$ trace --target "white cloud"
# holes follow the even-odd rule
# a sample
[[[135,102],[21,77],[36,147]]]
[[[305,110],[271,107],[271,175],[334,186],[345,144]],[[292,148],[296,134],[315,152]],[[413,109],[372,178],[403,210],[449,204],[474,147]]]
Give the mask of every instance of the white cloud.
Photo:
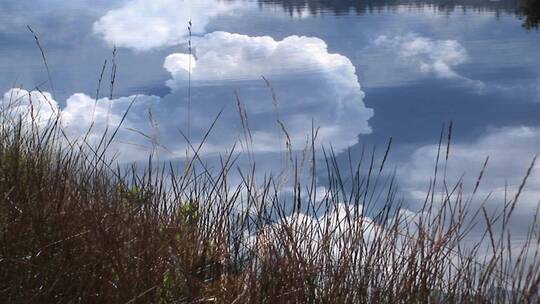
[[[0,111],[4,119],[9,119],[15,121],[22,119],[24,122],[29,123],[33,121],[39,124],[45,124],[58,113],[58,105],[50,93],[46,92],[31,91],[31,92],[18,88],[13,88],[6,92],[0,101]]]
[[[464,81],[480,90],[484,89],[484,85],[482,82],[465,77],[458,73],[454,68],[469,61],[470,59],[466,49],[457,40],[434,40],[430,38],[419,36],[415,34],[402,35],[390,38],[384,35],[378,37],[375,41],[375,46],[389,49],[397,54],[399,58],[407,64],[412,64],[421,73],[443,79],[458,79]]]
[[[110,10],[93,25],[94,32],[102,36],[104,40],[110,44],[142,51],[160,47],[171,46],[183,43],[188,40],[188,23],[191,18],[193,24],[192,31],[194,35],[203,34],[211,19],[221,14],[227,13],[234,9],[237,5],[222,1],[210,0],[131,0],[118,9]]]
[[[194,46],[195,55],[191,57],[191,77],[194,96],[193,107],[200,108],[202,115],[217,102],[212,99],[209,86],[229,85],[229,93],[232,98],[232,89],[241,84],[240,95],[251,117],[250,124],[255,140],[255,150],[264,151],[277,151],[284,140],[279,137],[278,119],[283,123],[292,140],[293,148],[301,149],[311,131],[311,121],[314,120],[315,127],[320,126],[318,139],[325,144],[332,143],[336,149],[342,149],[357,142],[357,135],[371,132],[368,122],[374,112],[363,103],[364,95],[357,78],[355,67],[346,56],[328,53],[326,42],[317,38],[290,36],[278,42],[270,37],[254,37],[223,32],[214,32],[199,39]],[[167,82],[175,94],[183,96],[187,88],[190,54],[172,54],[165,59],[164,67],[172,74],[172,79]],[[269,79],[277,97],[277,103],[271,98],[271,90],[263,81],[262,75]]]
[[[285,152],[288,135],[293,150],[301,150],[308,143],[313,127],[319,128],[316,144],[332,145],[338,151],[357,143],[358,135],[372,132],[368,122],[373,115],[373,110],[365,107],[364,96],[357,78],[355,69],[350,60],[341,55],[329,53],[325,42],[317,38],[290,36],[279,42],[270,37],[255,37],[219,32],[203,36],[195,46],[195,56],[193,60],[189,135],[194,145],[198,145],[220,109],[224,110],[214,129],[206,141],[202,153],[222,153],[241,140],[245,141],[245,134],[238,112],[234,91],[237,90],[241,101],[244,105],[253,141],[250,150],[254,152]],[[122,160],[131,160],[137,155],[141,155],[138,146],[149,146],[149,141],[154,140],[166,148],[166,158],[185,156],[187,146],[178,129],[187,134],[188,109],[187,104],[187,75],[189,54],[173,54],[165,60],[164,65],[173,78],[166,83],[172,88],[171,94],[161,97],[139,95],[117,135],[117,142],[137,145],[117,144],[118,150],[123,151]],[[63,108],[56,110],[62,112],[62,124],[74,138],[85,134],[95,121],[90,138],[99,139],[106,128],[115,129],[134,96],[123,97],[112,100],[105,98],[95,101],[89,96],[79,93],[68,98]],[[155,123],[149,123],[149,107]],[[263,75],[270,81],[271,89],[263,79]],[[282,126],[287,129],[287,135],[283,133]],[[143,156],[147,156],[150,149],[146,149]],[[276,98],[271,97],[273,88]]]
[[[85,94],[77,93],[66,99],[66,105],[61,111],[61,121],[66,133],[74,138],[84,135],[91,129],[88,140],[92,143],[97,143],[108,127],[110,135],[121,122],[123,115],[127,112],[125,120],[122,123],[121,129],[117,136],[117,142],[127,146],[121,149],[125,152],[126,159],[133,159],[133,157],[127,157],[126,154],[133,155],[130,150],[137,151],[142,146],[148,146],[148,139],[131,130],[135,130],[141,132],[149,134],[148,110],[153,107],[157,107],[160,101],[159,97],[142,95],[136,96],[122,97],[115,99],[104,98],[97,100]],[[149,149],[144,152],[143,158],[147,156]],[[128,144],[134,144],[139,147],[136,148]],[[133,106],[129,109],[131,103]]]
[[[326,42],[318,38],[310,37],[289,36],[279,42],[268,36],[256,37],[225,32],[213,32],[199,39],[194,45],[196,60],[193,58],[192,80],[208,81],[256,79],[260,79],[261,75],[270,76],[289,74],[298,74],[314,72],[338,70],[337,76],[341,75],[345,82],[357,81],[354,67],[348,58],[339,54],[328,53]],[[186,80],[189,54],[171,54],[165,61],[164,67],[173,75],[174,80]],[[173,80],[170,84],[173,89],[175,84]]]
[[[14,123],[20,119],[25,123],[37,122],[38,127],[46,127],[58,119],[62,128],[70,141],[76,141],[86,137],[86,142],[95,147],[107,129],[110,137],[133,101],[133,104],[124,121],[109,152],[112,154],[121,153],[123,161],[130,161],[147,157],[152,150],[151,135],[149,139],[133,130],[152,135],[147,117],[148,109],[159,104],[159,97],[142,95],[138,96],[123,97],[111,100],[104,98],[97,100],[85,94],[79,93],[73,95],[66,100],[66,105],[62,109],[50,93],[13,88],[4,94],[0,102],[1,107],[2,119],[11,119]],[[146,145],[147,149],[140,149]]]
[[[353,205],[341,203],[334,204],[330,202],[329,209],[321,211],[324,213],[319,216],[296,212],[273,223],[265,226],[251,237],[251,245],[258,245],[257,249],[262,251],[267,250],[267,244],[276,244],[275,241],[281,239],[285,232],[293,240],[299,240],[299,254],[311,254],[319,248],[320,250],[323,242],[330,250],[330,258],[339,259],[344,249],[353,246],[366,246],[367,248],[383,234],[387,232],[384,227],[380,226],[370,218],[361,216],[362,208],[355,208]],[[363,235],[360,239],[356,238],[359,234]]]
[[[505,196],[505,184],[508,184],[507,200],[511,199],[517,191],[534,156],[540,152],[540,127],[521,127],[508,127],[491,130],[475,141],[468,143],[454,144],[450,146],[450,156],[447,168],[447,181],[448,187],[453,187],[463,174],[464,190],[465,194],[470,195],[473,191],[482,166],[487,156],[489,156],[489,161],[479,188],[476,201],[480,202],[490,193],[490,198],[487,203],[487,207],[501,211]],[[430,180],[434,174],[434,163],[437,153],[437,145],[428,145],[419,148],[414,152],[410,160],[400,168],[400,178],[405,189],[418,199],[424,199]],[[536,206],[540,197],[540,162],[537,162],[528,180],[527,185],[518,205],[517,213],[528,215]],[[439,174],[438,179],[441,181],[444,163],[439,166]],[[436,190],[440,190],[440,185]]]

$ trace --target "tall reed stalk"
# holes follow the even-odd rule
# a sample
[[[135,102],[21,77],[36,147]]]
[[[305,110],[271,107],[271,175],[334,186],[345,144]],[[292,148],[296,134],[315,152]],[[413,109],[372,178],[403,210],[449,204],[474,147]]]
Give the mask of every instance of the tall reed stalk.
[[[268,175],[258,184],[253,171],[240,172],[240,183],[232,183],[229,177],[236,165],[235,152],[222,156],[221,168],[210,170],[201,160],[198,148],[194,147],[183,171],[175,170],[172,164],[157,164],[150,159],[143,172],[133,166],[124,170],[104,157],[108,143],[91,150],[80,141],[68,141],[57,120],[44,127],[14,119],[7,108],[2,110],[0,128],[0,303],[201,303],[205,302],[228,303],[539,303],[540,276],[538,210],[532,215],[529,230],[518,248],[514,247],[510,222],[523,187],[507,201],[500,212],[492,214],[482,207],[475,208],[473,196],[467,197],[460,182],[452,186],[442,177],[432,183],[422,208],[416,213],[404,212],[398,194],[395,177],[385,169],[391,141],[379,164],[374,151],[356,164],[349,163],[349,171],[340,169],[333,149],[325,149],[321,165],[315,150],[316,129],[310,146],[303,154],[307,161],[291,157],[289,193],[282,188],[280,179]],[[326,168],[328,182],[322,194],[315,184],[317,167]],[[440,162],[451,154],[449,133],[445,152],[441,134]],[[471,231],[485,226],[480,238],[472,238]],[[444,190],[439,200],[434,193],[442,184]],[[522,180],[525,185],[534,161]],[[477,184],[484,177],[481,171]]]

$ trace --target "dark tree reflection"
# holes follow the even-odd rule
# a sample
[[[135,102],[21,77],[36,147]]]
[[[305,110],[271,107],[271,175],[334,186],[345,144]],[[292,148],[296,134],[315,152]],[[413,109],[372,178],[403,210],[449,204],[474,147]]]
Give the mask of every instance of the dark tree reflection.
[[[429,6],[443,12],[449,12],[457,10],[465,10],[507,12],[514,12],[518,6],[520,0],[500,0],[498,1],[488,0],[396,0],[258,0],[262,5],[269,4],[278,4],[291,13],[298,11],[308,10],[311,14],[317,14],[323,12],[330,12],[336,14],[344,14],[355,13],[360,14],[383,10],[390,10],[399,6],[417,7],[420,8]]]
[[[538,29],[540,22],[540,0],[521,0],[520,12],[523,16],[524,20],[523,26],[528,29]]]
[[[313,15],[324,13],[330,13],[338,15],[352,14],[362,14],[393,10],[401,6],[421,9],[427,7],[433,8],[442,13],[448,13],[456,11],[493,12],[497,14],[507,13],[508,14],[517,14],[523,17],[524,21],[524,27],[528,29],[537,28],[540,21],[540,0],[430,0],[257,0],[261,6],[270,5],[278,5],[291,14],[298,12],[307,12]]]

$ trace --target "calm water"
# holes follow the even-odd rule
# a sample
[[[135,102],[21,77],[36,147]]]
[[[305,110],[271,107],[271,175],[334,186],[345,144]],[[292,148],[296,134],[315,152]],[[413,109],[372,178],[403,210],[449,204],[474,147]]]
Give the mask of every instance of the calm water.
[[[443,123],[453,120],[455,128],[452,165],[448,174],[456,179],[462,174],[473,180],[486,155],[492,155],[486,189],[501,197],[505,182],[512,186],[518,183],[533,155],[540,151],[540,32],[536,28],[538,20],[538,1],[529,1],[525,8],[516,0],[408,1],[404,0],[364,1],[271,0],[243,1],[186,0],[66,1],[55,0],[21,1],[4,0],[0,5],[0,88],[7,93],[12,87],[35,88],[50,92],[66,116],[66,126],[74,135],[81,134],[93,119],[102,125],[115,122],[136,94],[137,100],[119,137],[118,147],[124,160],[142,160],[158,142],[162,159],[182,158],[186,146],[177,129],[183,130],[196,144],[219,111],[223,111],[204,151],[208,156],[230,149],[234,143],[245,139],[237,109],[236,94],[245,108],[252,133],[254,153],[266,157],[261,166],[272,169],[286,145],[280,123],[287,128],[294,149],[301,149],[313,126],[319,127],[320,145],[332,145],[340,153],[350,146],[354,158],[364,145],[381,147],[392,136],[396,145],[392,155],[406,198],[421,197],[431,175],[436,144]],[[96,113],[93,108],[99,76],[106,59],[106,64],[100,94],[101,98],[109,97],[112,61],[117,65],[112,101],[100,99]],[[520,212],[527,214],[536,204],[540,189],[539,173],[534,172],[529,186],[528,199]],[[33,38],[25,25],[30,25],[39,36],[50,68],[49,78]],[[189,54],[188,40],[192,42],[192,58]],[[192,19],[191,40],[187,27]],[[118,51],[113,59],[113,45]]]

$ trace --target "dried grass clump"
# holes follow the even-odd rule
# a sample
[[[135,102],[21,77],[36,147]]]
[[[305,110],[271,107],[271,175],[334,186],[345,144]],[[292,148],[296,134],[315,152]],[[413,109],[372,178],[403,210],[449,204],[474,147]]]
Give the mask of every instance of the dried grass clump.
[[[291,161],[292,172],[312,172],[309,178],[292,177],[292,194],[285,196],[276,177],[268,176],[258,185],[252,171],[241,175],[241,183],[230,184],[228,176],[235,164],[233,153],[223,156],[220,170],[208,170],[194,148],[182,171],[174,170],[172,165],[158,165],[150,158],[146,170],[122,169],[106,159],[109,138],[102,140],[98,147],[92,147],[82,139],[76,142],[68,140],[55,120],[44,127],[15,120],[3,114],[0,126],[0,303],[201,303],[205,302],[238,303],[539,303],[540,272],[538,219],[534,214],[529,231],[518,250],[511,246],[510,219],[523,187],[507,202],[500,213],[490,214],[485,208],[473,209],[473,198],[466,198],[460,183],[452,187],[443,179],[432,183],[422,209],[413,218],[402,211],[393,176],[384,172],[389,147],[378,165],[374,153],[345,173],[340,170],[333,151],[326,151],[322,166],[326,168],[328,183],[325,193],[316,194],[315,179],[317,160],[313,143],[303,154],[309,161]],[[471,244],[469,234],[480,222],[485,228],[483,236]],[[442,184],[444,191],[439,201],[434,189]],[[446,156],[447,161],[451,135],[449,133]],[[534,162],[523,180],[524,186]]]

